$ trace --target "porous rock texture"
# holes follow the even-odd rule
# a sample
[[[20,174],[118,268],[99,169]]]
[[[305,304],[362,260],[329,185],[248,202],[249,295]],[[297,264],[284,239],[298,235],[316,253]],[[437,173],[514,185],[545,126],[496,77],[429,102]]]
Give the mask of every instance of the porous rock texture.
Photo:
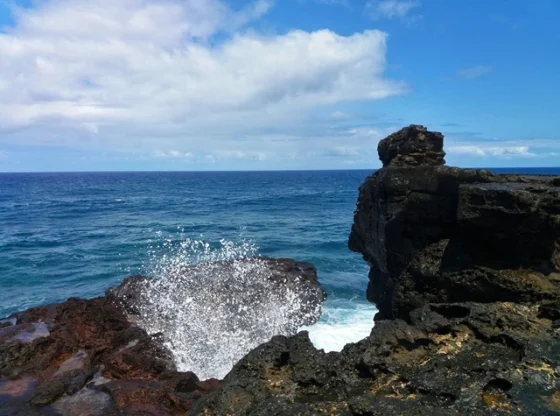
[[[220,388],[198,401],[191,410],[192,415],[354,415],[367,416],[408,415],[552,415],[560,412],[560,177],[499,175],[486,170],[458,169],[444,165],[443,136],[420,126],[409,126],[381,141],[378,150],[384,167],[366,179],[361,188],[349,242],[350,248],[362,254],[371,267],[367,296],[379,309],[371,335],[361,342],[347,345],[341,353],[325,353],[314,348],[305,331],[292,337],[277,337],[248,354],[224,379]]]
[[[66,416],[81,415],[183,415],[199,397],[215,389],[220,383],[216,380],[200,381],[195,374],[177,371],[168,352],[157,339],[129,322],[114,298],[108,296],[88,300],[80,299],[70,299],[65,302],[31,309],[12,316],[6,322],[11,323],[0,330],[0,415],[61,415]]]
[[[177,371],[170,352],[163,346],[164,334],[148,334],[142,329],[134,325],[138,302],[142,301],[142,288],[148,277],[134,276],[124,280],[120,286],[107,290],[106,296],[90,299],[70,299],[62,303],[33,308],[0,320],[0,416],[22,415],[95,416],[127,415],[148,416],[185,415],[197,400],[220,386],[220,380],[212,379],[201,381],[194,373]],[[324,301],[324,291],[318,284],[316,270],[312,265],[287,259],[260,259],[270,270],[270,279],[279,285],[303,285],[304,295],[310,296],[309,303]],[[194,273],[193,269],[186,268],[176,273]],[[227,268],[226,264],[216,265],[215,270]]]

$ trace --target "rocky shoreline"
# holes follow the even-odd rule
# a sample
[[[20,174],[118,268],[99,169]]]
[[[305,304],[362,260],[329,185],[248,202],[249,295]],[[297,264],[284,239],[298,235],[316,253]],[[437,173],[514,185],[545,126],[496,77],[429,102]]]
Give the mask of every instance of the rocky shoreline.
[[[497,175],[485,170],[461,169],[445,166],[442,135],[412,124],[381,141],[377,150],[384,167],[366,179],[361,187],[348,247],[362,254],[370,266],[368,297],[379,309],[371,335],[359,343],[347,345],[341,353],[327,353],[314,347],[305,331],[289,337],[278,336],[247,354],[223,380],[200,381],[193,373],[178,372],[158,336],[150,336],[130,322],[135,310],[122,301],[136,296],[124,286],[92,301],[73,299],[63,303],[29,310],[0,323],[0,414],[125,415],[353,415],[547,415],[560,414],[560,177]],[[313,266],[291,263],[278,276],[290,275],[295,268],[316,284]]]
[[[351,249],[360,252],[371,266],[368,297],[379,309],[371,335],[361,342],[347,345],[341,353],[325,353],[314,348],[305,332],[290,338],[277,337],[249,354],[234,367],[219,389],[195,404],[192,415],[336,415],[344,416],[429,415],[486,415],[490,414],[549,415],[560,413],[560,178],[493,174],[489,171],[460,169],[444,166],[443,136],[419,126],[409,126],[381,141],[378,150],[384,167],[366,179],[361,188],[349,243]]]
[[[65,302],[29,309],[0,321],[0,416],[25,415],[101,416],[112,415],[185,415],[197,400],[218,388],[221,382],[216,379],[200,380],[194,373],[178,371],[170,351],[164,346],[165,334],[149,334],[136,324],[142,311],[141,306],[147,302],[145,290],[151,279],[141,276],[126,278],[118,287],[108,289],[105,296],[92,299],[70,299]],[[316,269],[311,264],[287,259],[274,259],[260,258],[212,264],[210,269],[222,277],[229,276],[233,266],[259,266],[244,268],[259,273],[272,284],[262,288],[289,288],[303,297],[304,313],[290,319],[295,326],[314,322],[320,317],[318,307],[327,295],[318,283]],[[193,267],[176,272],[192,281],[201,270]]]

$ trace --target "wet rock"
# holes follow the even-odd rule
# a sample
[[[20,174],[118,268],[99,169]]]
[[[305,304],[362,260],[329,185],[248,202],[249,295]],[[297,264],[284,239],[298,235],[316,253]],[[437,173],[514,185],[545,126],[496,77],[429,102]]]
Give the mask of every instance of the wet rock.
[[[38,406],[43,406],[49,404],[53,402],[65,393],[65,386],[63,380],[53,380],[44,382],[39,386],[29,401],[32,404]]]
[[[15,318],[10,319],[0,320],[0,330],[4,328],[6,328],[15,325],[17,321]]]
[[[419,126],[410,126],[380,142],[379,153],[385,167],[372,175],[362,184],[349,243],[350,248],[361,253],[370,265],[368,297],[379,309],[371,335],[361,342],[347,345],[341,353],[325,353],[314,348],[304,332],[290,338],[278,337],[254,350],[239,362],[224,380],[219,389],[197,402],[192,411],[194,415],[376,415],[551,415],[559,413],[560,381],[560,274],[560,191],[558,178],[496,174],[483,170],[460,169],[443,166],[443,136]]]
[[[0,415],[4,415],[3,414],[1,409],[11,409],[15,414],[17,409],[22,409],[28,407],[28,402],[34,393],[39,383],[38,380],[32,377],[23,377],[15,380],[4,379],[0,379]],[[9,414],[7,410],[6,410],[5,414]]]
[[[189,397],[182,399],[174,396],[175,385],[169,380],[181,380],[186,377],[176,370],[169,353],[161,343],[130,323],[125,312],[115,298],[109,296],[89,300],[71,299],[63,303],[32,309],[17,315],[17,324],[2,328],[0,343],[0,415],[100,415],[139,414],[153,404],[159,409],[155,414],[184,414],[196,400],[215,389],[216,385],[205,386],[196,378],[196,384]]]
[[[230,284],[226,281],[241,270],[245,273],[254,274],[255,279],[264,279],[269,281],[274,285],[262,287],[269,290],[255,291],[251,293],[252,297],[245,300],[247,305],[262,302],[264,298],[271,295],[270,291],[274,291],[275,287],[290,289],[301,297],[301,307],[298,311],[298,316],[291,319],[298,326],[311,324],[316,322],[320,315],[320,309],[316,307],[328,297],[318,281],[316,268],[310,263],[300,262],[285,258],[277,259],[262,257],[229,261],[215,262],[202,265],[180,267],[170,272],[167,278],[170,287],[186,291],[197,289],[191,286],[198,281],[207,281],[206,274],[220,276],[220,280],[227,284],[215,286],[216,292],[229,291],[232,298],[244,298],[243,293],[233,293],[237,290],[244,290],[242,286]],[[150,286],[152,279],[139,275],[126,278],[119,286],[108,289],[105,294],[119,299],[127,312],[133,316],[140,314],[139,305],[145,305],[150,303],[149,295],[154,291]]]
[[[52,407],[52,409],[62,416],[73,416],[77,415],[84,416],[107,416],[112,414],[116,416],[118,412],[110,395],[101,391],[90,389],[84,389],[75,394],[64,397],[55,403]]]
[[[169,386],[164,382],[148,380],[113,380],[102,385],[100,389],[110,395],[116,402],[117,407],[121,408],[125,408],[133,404],[158,404],[167,408],[173,405],[169,396]]]
[[[106,296],[87,300],[73,298],[61,303],[29,309],[1,321],[0,334],[0,415],[92,415],[185,415],[198,400],[219,388],[221,382],[215,379],[201,380],[193,373],[177,371],[171,352],[164,345],[163,334],[150,335],[134,324],[139,312],[137,307],[144,299],[143,287],[151,279],[135,276],[125,280],[120,286],[108,290]],[[233,273],[239,269],[262,273],[248,278],[265,278],[271,282],[264,288],[284,287],[299,291],[303,297],[308,296],[302,306],[316,307],[325,299],[325,293],[318,283],[316,271],[312,265],[287,259],[245,259],[242,263],[226,262],[212,264],[208,269],[219,277],[224,273]],[[201,273],[199,269],[187,266],[172,273],[169,279],[178,279],[185,274]],[[272,296],[274,293],[256,293],[255,296]],[[255,264],[259,267],[248,267]]]
[[[79,370],[73,370],[65,373],[63,377],[61,377],[65,387],[65,393],[68,395],[72,395],[81,390],[86,383],[91,375]]]
[[[71,372],[78,370],[85,370],[89,361],[88,359],[88,355],[85,351],[81,350],[58,366],[52,377],[55,377]]]

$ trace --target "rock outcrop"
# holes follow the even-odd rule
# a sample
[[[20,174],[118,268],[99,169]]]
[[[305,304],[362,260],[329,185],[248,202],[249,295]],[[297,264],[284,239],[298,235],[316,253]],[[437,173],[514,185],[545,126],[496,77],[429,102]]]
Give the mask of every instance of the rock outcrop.
[[[417,125],[412,125],[398,131],[381,141],[378,146],[378,151],[379,157],[385,168],[390,165],[397,166],[436,166],[445,164],[443,146],[443,136],[441,133],[428,131],[425,127]]]
[[[419,126],[410,126],[381,141],[378,150],[384,167],[366,179],[361,189],[349,242],[350,249],[360,252],[371,267],[367,296],[379,309],[371,335],[359,343],[347,345],[341,353],[326,353],[315,349],[304,332],[290,338],[277,337],[248,354],[227,376],[219,389],[197,402],[190,413],[196,415],[380,415],[551,415],[560,413],[560,178],[494,174],[488,171],[444,167],[443,136]]]
[[[176,303],[178,308],[183,299],[193,292],[206,292],[213,297],[217,294],[224,295],[222,300],[229,299],[228,306],[234,309],[227,313],[241,315],[239,307],[244,308],[249,305],[254,307],[281,293],[298,297],[297,307],[286,320],[286,324],[296,327],[313,324],[319,319],[321,311],[320,305],[327,299],[327,294],[318,281],[316,268],[310,263],[284,258],[255,257],[238,260],[220,261],[180,267],[169,272],[163,286],[158,285],[157,290],[164,291],[163,295],[167,297],[179,297]],[[146,277],[133,276],[124,280],[120,286],[108,289],[105,294],[118,298],[131,319],[140,313],[143,306],[150,304],[154,280]],[[159,307],[148,312],[156,315],[159,311]],[[211,286],[208,290],[205,286]]]
[[[124,280],[120,286],[107,290],[106,296],[93,299],[70,299],[62,303],[33,308],[0,321],[0,416],[15,415],[109,416],[114,415],[184,415],[198,399],[215,390],[221,384],[217,379],[201,380],[194,373],[177,371],[171,352],[164,347],[165,334],[149,334],[135,324],[142,302],[146,301],[143,289],[150,279],[139,275]],[[305,289],[301,295],[307,297],[303,305],[316,306],[325,299],[325,293],[318,283],[315,269],[312,265],[287,259],[248,259],[241,261],[253,265],[256,261],[267,270],[266,276],[274,284],[266,288],[288,286],[294,290]],[[220,263],[211,265],[210,270],[226,272],[232,263]],[[200,269],[185,268],[175,271],[171,280]]]
[[[114,298],[108,296],[89,300],[71,299],[65,302],[31,309],[12,316],[3,322],[7,325],[0,329],[0,415],[118,415],[122,414],[163,415],[180,415],[190,409],[193,401],[213,390],[220,384],[217,380],[200,381],[195,374],[176,371],[170,354],[157,339],[130,323]]]

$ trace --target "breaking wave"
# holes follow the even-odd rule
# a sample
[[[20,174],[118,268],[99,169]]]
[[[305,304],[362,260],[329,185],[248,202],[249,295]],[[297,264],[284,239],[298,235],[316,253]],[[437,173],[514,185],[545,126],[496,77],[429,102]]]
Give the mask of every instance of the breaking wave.
[[[202,379],[214,377],[223,378],[240,359],[252,349],[278,335],[294,335],[300,327],[316,320],[320,313],[320,304],[309,305],[302,287],[275,283],[270,279],[271,271],[265,259],[257,257],[257,246],[247,241],[234,242],[222,240],[216,245],[197,240],[185,240],[181,241],[165,240],[162,244],[151,247],[145,273],[155,278],[144,281],[139,305],[135,305],[139,311],[138,324],[151,334],[162,333],[166,345],[171,351],[178,369],[182,371],[193,371]]]
[[[374,324],[373,318],[377,311],[374,305],[364,300],[338,298],[329,298],[323,305],[323,314],[319,322],[313,325],[301,328],[308,331],[310,339],[316,348],[325,350],[326,352],[341,351],[346,344],[357,342],[365,338],[370,334]]]

